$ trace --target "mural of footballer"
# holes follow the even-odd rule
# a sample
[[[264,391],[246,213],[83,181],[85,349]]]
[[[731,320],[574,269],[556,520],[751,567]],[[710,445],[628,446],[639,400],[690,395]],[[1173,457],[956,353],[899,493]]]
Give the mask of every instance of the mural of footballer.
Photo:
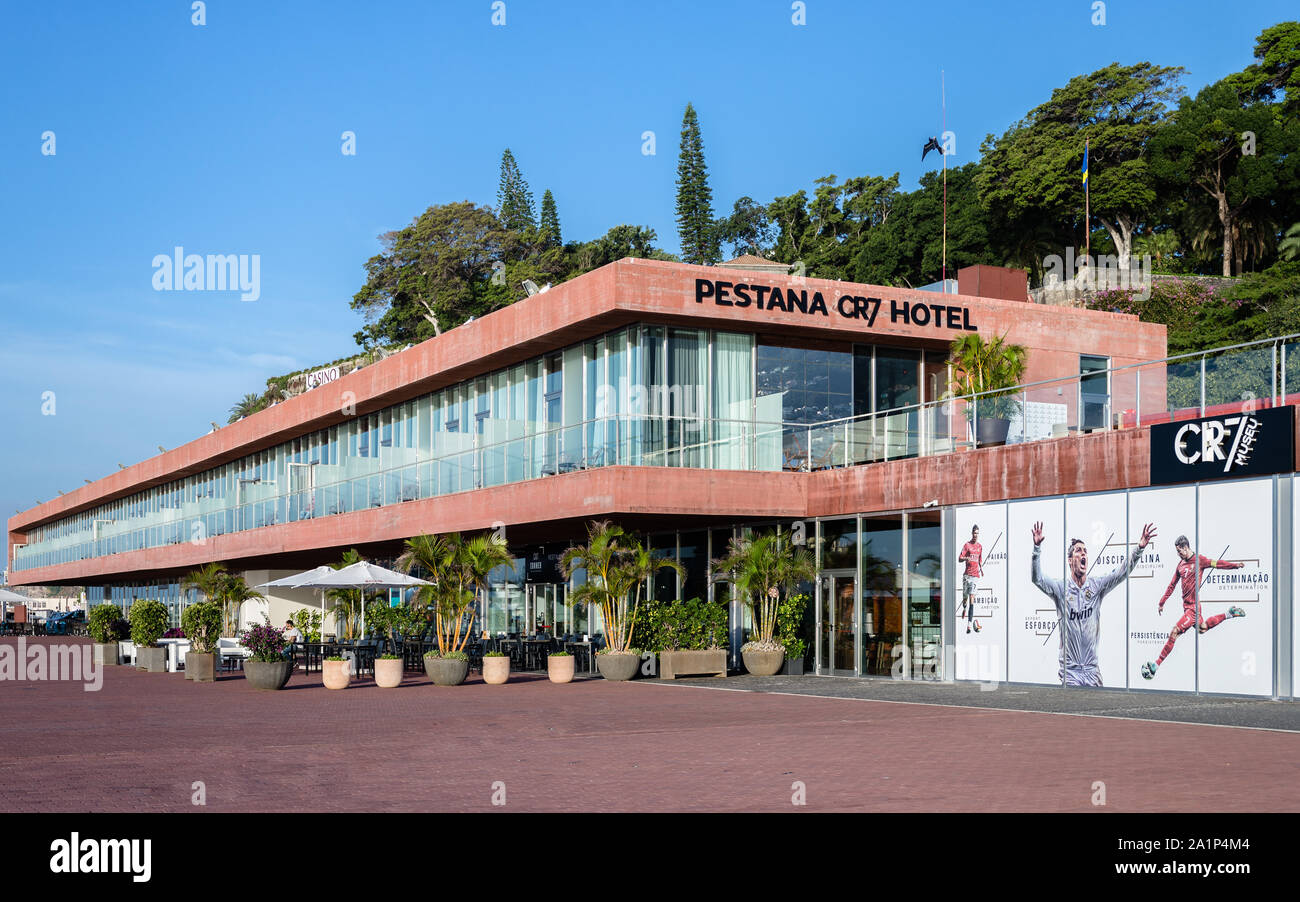
[[[1102,599],[1133,571],[1147,545],[1157,534],[1153,524],[1144,525],[1139,542],[1126,561],[1109,574],[1101,577],[1089,577],[1087,545],[1080,539],[1071,539],[1068,554],[1070,575],[1061,581],[1042,577],[1040,566],[1041,543],[1043,539],[1042,522],[1036,522],[1031,531],[1034,546],[1031,559],[1031,579],[1035,586],[1053,599],[1058,615],[1060,632],[1060,665],[1059,676],[1064,686],[1100,687],[1102,683],[1097,654]]]
[[[1197,572],[1212,569],[1237,569],[1243,567],[1243,563],[1212,559],[1192,552],[1187,536],[1179,536],[1174,543],[1180,559],[1169,585],[1159,600],[1158,611],[1163,615],[1163,607],[1177,584],[1181,581],[1183,613],[1171,632],[1157,660],[1143,665],[1140,672],[1143,678],[1150,680],[1171,652],[1178,637],[1195,625],[1200,633],[1204,633],[1228,619],[1246,616],[1244,610],[1236,606],[1230,607],[1227,613],[1202,619],[1198,595],[1199,577]]]

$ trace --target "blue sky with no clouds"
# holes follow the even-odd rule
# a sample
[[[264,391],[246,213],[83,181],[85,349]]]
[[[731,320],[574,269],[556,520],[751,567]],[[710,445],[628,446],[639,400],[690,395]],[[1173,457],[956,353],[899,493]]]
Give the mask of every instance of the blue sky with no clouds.
[[[404,225],[430,204],[464,200],[494,204],[500,153],[511,147],[536,197],[553,190],[566,239],[591,239],[622,222],[652,226],[664,248],[678,250],[673,215],[677,136],[686,102],[698,108],[717,212],[747,194],[762,202],[810,186],[817,177],[899,173],[905,189],[916,187],[921,143],[939,130],[939,72],[946,70],[948,127],[957,134],[957,165],[974,159],[986,133],[999,133],[1072,77],[1116,61],[1183,65],[1192,91],[1250,63],[1254,38],[1264,27],[1296,16],[1294,2],[1108,2],[1105,26],[1093,26],[1090,1],[887,4],[806,0],[806,26],[793,25],[791,2],[574,2],[506,0],[506,25],[493,26],[491,2],[207,2],[206,26],[193,26],[189,0],[109,3],[5,2],[0,39],[0,185],[5,223],[0,249],[0,420],[0,513],[11,513],[199,435],[269,376],[350,354],[361,320],[349,307],[380,233]],[[151,261],[179,245],[192,253],[259,254],[262,296],[243,303],[235,292],[156,292]],[[356,133],[356,156],[340,153],[343,131]],[[643,156],[641,134],[656,132],[657,154]],[[41,155],[45,131],[55,132],[55,156]],[[54,392],[54,416],[41,414],[45,392]]]

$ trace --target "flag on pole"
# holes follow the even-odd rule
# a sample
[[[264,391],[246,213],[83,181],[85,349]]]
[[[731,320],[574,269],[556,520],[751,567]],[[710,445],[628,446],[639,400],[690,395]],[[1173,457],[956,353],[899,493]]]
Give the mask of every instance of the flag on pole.
[[[1082,166],[1082,183],[1086,188],[1088,181],[1088,142],[1086,138],[1085,143],[1085,149]]]

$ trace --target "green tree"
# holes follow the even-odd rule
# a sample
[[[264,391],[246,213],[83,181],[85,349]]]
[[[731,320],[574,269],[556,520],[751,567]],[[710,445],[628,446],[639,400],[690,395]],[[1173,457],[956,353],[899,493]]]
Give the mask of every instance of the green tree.
[[[1121,269],[1129,266],[1133,233],[1157,200],[1145,150],[1166,116],[1167,106],[1179,98],[1182,67],[1163,67],[1144,62],[1124,67],[1115,62],[1086,76],[1076,76],[999,138],[987,137],[983,145],[979,179],[981,199],[999,221],[1014,230],[1032,228],[1041,221],[1068,228],[1082,221],[1084,198],[1081,172],[1085,141],[1089,141],[1089,172],[1091,211],[1106,229],[1114,245]]]
[[[514,294],[501,262],[519,246],[519,237],[503,227],[493,211],[466,201],[430,207],[405,228],[379,236],[385,250],[366,262],[367,280],[350,305],[364,315],[368,326],[356,335],[357,343],[378,342],[398,344],[418,342],[525,295],[521,288]],[[502,276],[493,280],[499,268]]]
[[[688,103],[685,110],[681,133],[677,179],[676,217],[682,252],[684,262],[699,264],[718,262],[720,257],[712,210],[712,197],[709,185],[702,140],[697,115],[692,105]]]
[[[765,207],[747,195],[736,201],[730,216],[719,219],[715,224],[716,234],[720,243],[730,245],[732,256],[751,254],[770,259],[769,255],[774,241],[774,230]]]
[[[1235,87],[1255,100],[1268,101],[1281,101],[1283,114],[1292,118],[1300,117],[1300,22],[1290,21],[1280,23],[1264,30],[1257,38],[1254,53],[1257,62],[1249,66],[1242,72],[1229,76]]]
[[[504,228],[523,235],[530,235],[537,227],[531,191],[519,168],[512,151],[508,148],[503,152],[500,169],[500,177],[497,197],[498,203],[498,217]]]
[[[1021,384],[1026,367],[1027,349],[1022,345],[1007,343],[1005,334],[986,340],[977,333],[969,333],[951,342],[948,363],[953,375],[953,389],[961,397],[1013,387]],[[1013,416],[1019,411],[1019,403],[1009,395],[984,395],[976,399],[976,405],[985,417],[1002,417]]]
[[[1204,88],[1193,98],[1184,98],[1175,114],[1153,139],[1151,147],[1152,169],[1172,190],[1181,191],[1195,221],[1195,209],[1200,208],[1202,224],[1212,214],[1221,243],[1222,275],[1227,277],[1242,271],[1245,254],[1251,249],[1267,251],[1275,241],[1265,237],[1276,228],[1272,214],[1273,198],[1290,196],[1295,190],[1300,169],[1300,125],[1277,117],[1274,105],[1247,99],[1230,77]],[[1206,236],[1205,225],[1193,231]]]
[[[230,410],[228,423],[233,423],[245,417],[264,409],[266,405],[266,400],[264,396],[253,393],[248,393],[235,405]]]
[[[562,246],[561,228],[554,198],[551,191],[547,189],[544,193],[541,206],[539,237],[544,248],[557,248]]]

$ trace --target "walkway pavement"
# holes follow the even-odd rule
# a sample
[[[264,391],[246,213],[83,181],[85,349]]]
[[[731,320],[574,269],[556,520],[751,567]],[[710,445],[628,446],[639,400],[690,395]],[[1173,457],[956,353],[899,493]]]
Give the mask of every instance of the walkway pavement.
[[[125,668],[108,668],[99,693],[72,682],[0,682],[0,811],[799,811],[1294,811],[1300,808],[1300,733],[1293,733],[1295,704],[1005,687],[989,694],[969,687],[813,678],[611,683],[597,679],[559,686],[537,675],[519,675],[503,686],[486,686],[476,676],[462,687],[435,688],[422,676],[389,691],[364,678],[345,691],[324,690],[318,674],[297,674],[283,692],[257,692],[238,675],[197,685],[176,674],[148,674]]]

